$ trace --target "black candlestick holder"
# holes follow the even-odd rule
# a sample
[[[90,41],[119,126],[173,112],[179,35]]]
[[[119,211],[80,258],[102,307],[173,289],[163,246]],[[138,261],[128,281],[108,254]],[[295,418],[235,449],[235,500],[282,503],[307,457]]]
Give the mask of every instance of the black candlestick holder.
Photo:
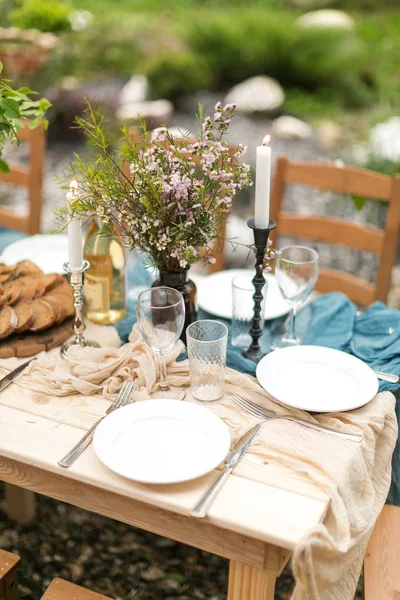
[[[263,264],[269,236],[270,232],[276,227],[276,223],[270,220],[267,228],[260,228],[256,227],[254,219],[249,219],[247,224],[253,231],[256,250],[256,259],[255,266],[256,274],[252,281],[255,291],[253,296],[254,304],[252,323],[249,331],[252,341],[249,347],[242,353],[244,357],[258,363],[264,355],[261,349],[259,341],[262,335],[261,320],[261,306],[263,298],[262,290],[266,282],[263,273]]]

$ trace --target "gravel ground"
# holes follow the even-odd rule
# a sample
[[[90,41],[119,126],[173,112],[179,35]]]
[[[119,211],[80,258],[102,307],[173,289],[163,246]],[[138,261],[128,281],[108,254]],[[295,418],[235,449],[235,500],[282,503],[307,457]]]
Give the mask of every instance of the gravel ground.
[[[35,522],[19,527],[8,519],[4,511],[3,491],[0,483],[0,548],[17,553],[23,559],[18,572],[22,599],[39,600],[45,588],[54,576],[60,577],[102,593],[116,600],[226,600],[228,573],[228,561],[216,556],[134,528],[42,496],[38,496],[38,513]],[[294,583],[288,567],[278,580],[276,600],[288,600]]]
[[[42,496],[37,495],[37,517],[35,521],[20,527],[6,517],[3,493],[3,486],[0,482],[0,548],[19,554],[22,560],[19,570],[20,594],[23,600],[39,600],[50,581],[55,577],[60,577],[111,597],[115,600],[226,600],[228,573],[228,561],[216,556],[83,510]],[[277,581],[275,600],[289,600],[293,589],[293,576],[288,565]],[[363,581],[361,577],[355,600],[363,600]]]

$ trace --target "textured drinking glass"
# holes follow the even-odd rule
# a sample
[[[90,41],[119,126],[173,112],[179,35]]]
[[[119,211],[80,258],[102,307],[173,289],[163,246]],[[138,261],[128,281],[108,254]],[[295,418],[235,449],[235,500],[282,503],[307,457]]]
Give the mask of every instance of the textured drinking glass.
[[[186,333],[190,370],[191,390],[192,394],[197,400],[205,402],[212,402],[221,399],[224,393],[224,385],[226,365],[228,330],[226,326],[218,321],[210,320],[201,320],[193,323],[188,327]]]
[[[232,279],[232,345],[241,348],[248,348],[252,340],[249,331],[252,323],[254,306],[253,296],[256,291],[252,282],[253,275],[238,275]],[[266,296],[267,282],[263,287],[262,291],[263,299],[261,306],[261,329],[264,325],[265,297]]]
[[[168,386],[165,354],[173,348],[179,339],[184,326],[185,316],[185,304],[181,293],[173,288],[165,287],[156,287],[144,291],[139,294],[136,307],[139,328],[146,342],[158,358],[160,366],[160,391],[153,394],[155,398],[180,399],[185,398],[185,391],[181,389],[172,389]]]
[[[301,340],[295,333],[295,316],[297,308],[303,304],[308,298],[313,290],[317,280],[319,271],[319,254],[313,249],[301,246],[286,246],[280,250],[277,259],[275,271],[276,280],[282,295],[291,308],[289,320],[288,331],[274,346],[277,347],[282,347],[300,344]]]

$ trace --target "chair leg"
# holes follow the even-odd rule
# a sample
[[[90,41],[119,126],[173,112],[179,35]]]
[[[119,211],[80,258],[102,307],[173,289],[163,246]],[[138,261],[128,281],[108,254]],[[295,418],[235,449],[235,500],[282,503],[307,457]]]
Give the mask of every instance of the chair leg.
[[[18,584],[17,577],[17,568],[20,561],[20,558],[14,554],[0,550],[0,600],[19,600]]]
[[[260,570],[238,562],[231,560],[229,569],[228,600],[274,600],[275,585],[277,573]]]
[[[29,490],[24,489],[10,484],[5,484],[4,489],[5,490],[6,510],[7,515],[18,523],[23,524],[30,522],[34,520],[36,511],[35,500],[35,494]]]

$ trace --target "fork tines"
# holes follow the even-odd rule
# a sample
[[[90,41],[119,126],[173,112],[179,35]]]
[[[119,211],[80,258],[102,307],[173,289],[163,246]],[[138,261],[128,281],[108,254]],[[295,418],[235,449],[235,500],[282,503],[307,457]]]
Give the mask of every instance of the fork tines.
[[[124,381],[124,383],[115,399],[112,404],[112,409],[116,409],[122,406],[128,402],[131,398],[132,394],[136,388],[136,384],[132,381]]]
[[[236,404],[248,412],[253,416],[257,418],[263,419],[264,417],[262,413],[262,408],[258,406],[252,402],[244,398],[238,394],[234,394],[230,397]]]

